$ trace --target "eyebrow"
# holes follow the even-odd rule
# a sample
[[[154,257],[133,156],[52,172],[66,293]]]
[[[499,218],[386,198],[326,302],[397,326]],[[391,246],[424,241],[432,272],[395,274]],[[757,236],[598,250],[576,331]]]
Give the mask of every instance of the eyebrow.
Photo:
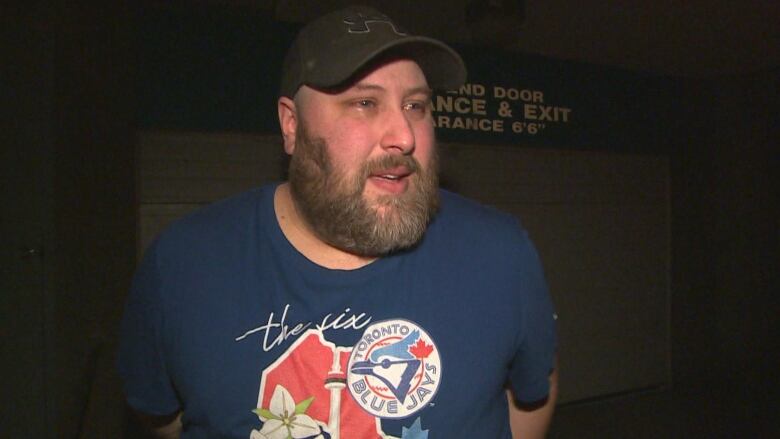
[[[376,84],[368,83],[358,83],[353,86],[354,89],[361,91],[369,90],[384,91],[384,87],[381,86]]]
[[[367,83],[358,83],[353,86],[353,88],[358,91],[374,91],[383,92],[387,89],[377,84]],[[407,91],[406,94],[408,96],[416,94],[424,94],[429,98],[432,96],[433,92],[431,88],[427,86],[418,86],[420,87],[415,87]]]
[[[416,87],[410,90],[408,94],[409,95],[420,94],[424,94],[427,98],[431,98],[433,94],[433,90],[430,87],[426,86],[419,86],[421,87]]]

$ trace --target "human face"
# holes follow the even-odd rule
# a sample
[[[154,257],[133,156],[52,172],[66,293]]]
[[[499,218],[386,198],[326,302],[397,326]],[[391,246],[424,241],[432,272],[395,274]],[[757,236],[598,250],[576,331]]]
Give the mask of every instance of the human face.
[[[361,255],[377,256],[414,245],[421,237],[438,205],[436,169],[432,121],[430,113],[430,91],[418,66],[411,61],[397,60],[380,66],[348,88],[338,93],[325,93],[309,89],[296,99],[298,114],[294,149],[290,169],[290,182],[295,201],[306,220],[320,238],[338,248]]]

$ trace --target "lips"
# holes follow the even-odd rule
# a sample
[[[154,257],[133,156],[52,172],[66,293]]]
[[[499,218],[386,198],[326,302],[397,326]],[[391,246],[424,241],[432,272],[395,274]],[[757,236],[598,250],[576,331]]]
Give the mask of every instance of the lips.
[[[404,166],[401,166],[390,169],[385,169],[370,173],[370,178],[379,178],[388,180],[393,181],[397,181],[402,179],[412,174],[411,170]]]
[[[410,181],[406,178],[414,173],[408,168],[404,166],[400,166],[398,167],[378,170],[371,173],[368,180],[378,189],[384,192],[395,194],[399,194],[405,192]]]

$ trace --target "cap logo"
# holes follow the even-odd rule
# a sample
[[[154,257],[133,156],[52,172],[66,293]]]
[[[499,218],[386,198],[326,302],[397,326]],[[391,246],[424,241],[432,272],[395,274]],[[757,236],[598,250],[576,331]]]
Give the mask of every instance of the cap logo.
[[[350,33],[368,33],[372,31],[370,25],[376,23],[384,23],[390,26],[396,35],[404,36],[408,34],[403,29],[399,29],[386,15],[378,14],[365,15],[359,12],[352,15],[350,15],[344,18],[343,22],[348,25],[347,31]]]

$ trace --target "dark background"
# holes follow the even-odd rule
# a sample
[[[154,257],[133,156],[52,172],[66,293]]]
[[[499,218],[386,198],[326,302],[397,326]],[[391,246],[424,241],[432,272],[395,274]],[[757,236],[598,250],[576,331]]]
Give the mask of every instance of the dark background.
[[[133,437],[138,433],[126,415],[112,366],[116,326],[135,264],[137,240],[136,131],[145,124],[145,89],[139,29],[143,29],[145,13],[162,9],[175,16],[198,11],[233,11],[240,16],[269,13],[251,1],[168,3],[113,2],[75,5],[51,1],[4,6],[3,118],[2,173],[2,317],[3,411],[0,433],[3,437]],[[679,107],[647,121],[668,132],[656,153],[668,155],[671,166],[671,345],[672,387],[661,391],[616,396],[559,407],[551,437],[768,437],[777,431],[777,345],[773,335],[777,329],[778,205],[777,200],[778,94],[777,33],[761,36],[772,51],[757,55],[756,64],[742,62],[740,68],[726,68],[712,61],[717,55],[701,56],[702,71],[696,71],[694,59],[654,72]],[[629,68],[651,69],[642,63],[635,41],[626,38]],[[700,53],[717,53],[720,47],[696,47]],[[702,31],[703,21],[691,21],[689,29]],[[274,104],[258,102],[257,113]],[[566,32],[557,33],[563,42],[571,38]],[[275,72],[262,80],[277,81]],[[628,10],[626,17],[639,20]]]

